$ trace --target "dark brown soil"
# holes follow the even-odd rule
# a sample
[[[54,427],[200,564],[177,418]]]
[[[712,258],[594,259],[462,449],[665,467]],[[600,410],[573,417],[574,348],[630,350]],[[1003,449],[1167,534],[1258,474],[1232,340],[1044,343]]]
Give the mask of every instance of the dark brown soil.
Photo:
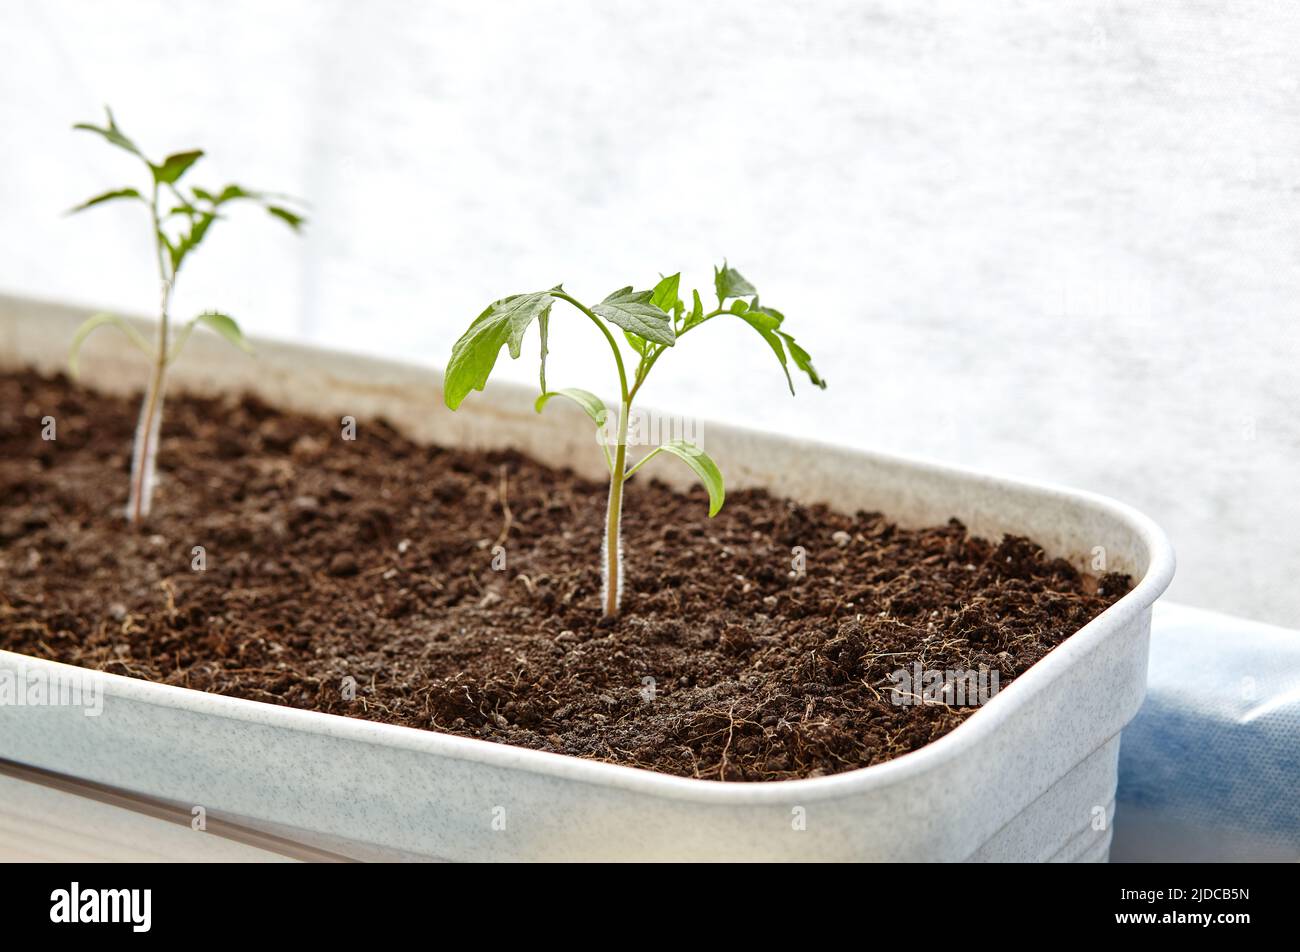
[[[994,544],[969,536],[959,523],[905,532],[877,513],[841,514],[752,491],[732,491],[721,514],[709,521],[702,489],[683,495],[655,482],[632,481],[626,501],[627,590],[621,620],[600,625],[598,559],[605,487],[513,453],[465,452],[415,444],[386,424],[361,422],[355,442],[342,440],[336,422],[282,414],[255,400],[169,399],[160,456],[161,482],[148,528],[129,532],[123,516],[136,401],[92,394],[61,379],[0,375],[0,648],[165,683],[703,778],[758,781],[823,775],[877,763],[920,747],[958,726],[976,707],[892,704],[890,673],[918,662],[937,669],[991,668],[1004,686],[1129,589],[1127,577],[1085,577],[1021,537]],[[792,575],[792,548],[806,549],[805,576]],[[43,441],[41,419],[57,419],[57,441]],[[206,549],[206,570],[192,571],[194,546]],[[505,545],[506,568],[493,569],[493,547]],[[347,677],[356,680],[355,700],[344,697]]]

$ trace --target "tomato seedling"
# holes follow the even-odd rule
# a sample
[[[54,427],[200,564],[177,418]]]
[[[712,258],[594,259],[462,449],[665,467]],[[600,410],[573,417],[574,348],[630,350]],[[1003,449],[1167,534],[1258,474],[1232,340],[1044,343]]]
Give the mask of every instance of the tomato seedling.
[[[75,377],[79,351],[86,338],[101,326],[116,326],[153,362],[134,439],[127,519],[137,525],[149,514],[156,477],[156,457],[161,423],[167,367],[176,359],[195,328],[204,325],[244,351],[251,351],[237,322],[227,314],[206,310],[189,321],[172,339],[170,305],[177,274],[190,254],[199,246],[231,202],[252,201],[297,232],[305,220],[293,200],[231,184],[218,191],[182,186],[182,179],[205,153],[195,150],[174,153],[155,164],[119,129],[110,110],[106,108],[106,126],[78,123],[72,128],[92,132],[143,161],[151,176],[144,191],[131,187],[118,188],[99,194],[69,211],[75,213],[113,201],[139,202],[148,208],[161,287],[157,338],[152,346],[132,324],[112,314],[96,314],[81,325],[75,334],[69,359],[70,369]]]
[[[709,516],[717,515],[725,499],[724,479],[715,462],[697,446],[685,440],[672,440],[655,447],[633,466],[627,466],[628,425],[632,403],[660,357],[682,337],[711,320],[724,315],[738,318],[756,331],[774,352],[794,393],[790,364],[807,375],[813,384],[824,389],[827,383],[815,371],[810,356],[784,328],[784,314],[761,303],[756,289],[739,272],[725,263],[714,270],[717,306],[706,313],[699,292],[694,290],[689,310],[679,296],[680,273],[662,278],[652,290],[636,291],[628,285],[589,308],[558,285],[547,291],[508,296],[486,307],[454,345],[444,378],[444,400],[449,409],[456,410],[471,390],[483,390],[504,345],[517,360],[526,331],[536,321],[541,339],[540,395],[534,405],[539,414],[550,399],[561,396],[579,405],[599,428],[604,428],[609,411],[601,399],[588,391],[574,388],[548,390],[546,379],[549,322],[554,302],[563,301],[590,319],[607,340],[617,370],[620,397],[613,454],[607,442],[601,442],[610,476],[605,532],[602,543],[603,607],[607,619],[618,615],[622,586],[621,514],[624,484],[651,458],[666,452],[686,462],[709,493]],[[630,379],[621,349],[610,324],[619,327],[638,360]]]

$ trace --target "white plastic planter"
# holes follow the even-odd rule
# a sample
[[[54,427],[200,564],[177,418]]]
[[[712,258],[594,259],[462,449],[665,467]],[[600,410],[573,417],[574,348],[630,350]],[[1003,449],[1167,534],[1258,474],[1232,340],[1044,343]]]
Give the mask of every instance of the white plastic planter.
[[[991,477],[920,462],[824,446],[717,425],[707,427],[708,447],[734,486],[762,486],[808,503],[833,499],[846,510],[880,510],[905,525],[936,524],[956,515],[977,535],[1019,532],[1084,569],[1097,545],[1105,548],[1109,569],[1133,575],[1134,590],[1009,685],[954,731],[926,747],[884,764],[823,778],[755,784],[699,781],[435,733],[241,700],[105,674],[104,714],[88,718],[78,706],[0,707],[0,757],[142,794],[324,848],[351,853],[448,859],[1104,860],[1108,855],[1120,729],[1135,715],[1144,694],[1151,605],[1172,579],[1174,555],[1161,530],[1136,511],[1102,497]],[[580,411],[534,414],[531,392],[498,382],[451,414],[441,407],[438,373],[425,368],[276,343],[259,343],[255,361],[228,353],[225,343],[196,334],[170,385],[199,393],[250,391],[283,408],[334,417],[384,415],[417,438],[464,446],[517,449],[547,462],[602,470]],[[85,311],[0,296],[0,367],[62,370],[73,329]],[[119,392],[139,386],[143,358],[106,331],[82,355],[86,383]],[[51,671],[62,667],[0,650],[0,669]],[[666,464],[655,475],[684,485],[686,473]]]

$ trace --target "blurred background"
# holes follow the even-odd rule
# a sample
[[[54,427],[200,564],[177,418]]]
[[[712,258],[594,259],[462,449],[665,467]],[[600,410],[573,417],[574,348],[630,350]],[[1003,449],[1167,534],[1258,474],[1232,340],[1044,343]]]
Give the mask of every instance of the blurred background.
[[[139,208],[121,203],[68,219],[62,211],[107,188],[140,183],[134,159],[68,127],[113,107],[121,127],[154,156],[197,146],[209,153],[190,175],[195,184],[240,183],[304,196],[313,219],[302,240],[250,207],[216,230],[178,283],[177,314],[219,306],[250,331],[441,365],[464,326],[493,298],[560,283],[589,299],[681,269],[684,283],[711,290],[712,266],[726,256],[786,318],[831,386],[790,397],[767,346],[740,322],[716,321],[659,363],[642,399],[649,406],[1100,491],[1141,507],[1169,531],[1181,559],[1173,599],[1300,628],[1300,121],[1300,8],[1281,3],[1077,2],[1063,4],[851,2],[442,2],[16,2],[0,16],[0,290],[149,314],[157,299],[147,222]],[[553,320],[550,380],[610,394],[617,388],[602,341],[584,321]],[[500,363],[499,374],[534,382],[536,342],[521,361]]]

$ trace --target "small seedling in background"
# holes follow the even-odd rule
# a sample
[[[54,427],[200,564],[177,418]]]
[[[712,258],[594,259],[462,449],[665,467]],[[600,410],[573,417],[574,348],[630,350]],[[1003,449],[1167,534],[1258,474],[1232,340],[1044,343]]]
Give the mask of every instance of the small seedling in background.
[[[676,439],[654,448],[632,467],[627,466],[626,452],[631,404],[661,355],[681,337],[722,314],[737,317],[755,330],[773,350],[783,369],[792,395],[794,391],[789,364],[806,373],[813,384],[824,389],[826,384],[813,367],[810,357],[783,328],[784,314],[760,303],[757,290],[737,271],[725,264],[715,270],[716,308],[705,312],[699,292],[694,290],[689,310],[679,296],[680,273],[663,278],[651,291],[635,291],[629,286],[614,292],[591,308],[572,297],[560,285],[548,291],[509,296],[492,304],[479,315],[453,347],[444,382],[444,400],[455,411],[472,389],[483,390],[503,346],[508,346],[512,358],[519,358],[525,331],[536,320],[541,338],[540,394],[534,406],[539,414],[551,397],[563,397],[577,403],[600,429],[604,427],[608,411],[603,402],[591,392],[570,388],[548,391],[546,379],[547,338],[552,305],[558,300],[566,302],[590,319],[607,339],[617,369],[620,391],[617,439],[613,454],[601,443],[610,475],[605,537],[602,544],[603,600],[605,617],[617,616],[622,588],[621,513],[624,484],[645,462],[664,451],[686,462],[709,492],[709,516],[715,515],[724,504],[724,480],[715,462],[692,443]],[[629,381],[621,349],[609,325],[617,325],[639,361]]]
[[[171,154],[158,164],[149,160],[130,138],[120,131],[109,109],[105,127],[80,122],[72,128],[96,133],[109,143],[138,157],[149,169],[151,179],[143,192],[131,186],[107,191],[70,210],[73,214],[111,201],[129,201],[142,203],[149,212],[161,286],[158,335],[152,346],[129,322],[110,314],[96,314],[76,331],[69,360],[71,372],[76,375],[78,354],[83,341],[100,326],[112,325],[120,329],[153,363],[134,440],[127,519],[135,525],[148,515],[155,481],[156,455],[162,416],[166,369],[178,356],[196,326],[206,326],[242,350],[251,351],[236,321],[224,313],[206,310],[189,321],[172,339],[170,304],[176,278],[182,266],[231,203],[254,202],[298,232],[305,218],[288,206],[293,201],[231,184],[218,191],[182,186],[182,179],[204,153],[194,150]]]

